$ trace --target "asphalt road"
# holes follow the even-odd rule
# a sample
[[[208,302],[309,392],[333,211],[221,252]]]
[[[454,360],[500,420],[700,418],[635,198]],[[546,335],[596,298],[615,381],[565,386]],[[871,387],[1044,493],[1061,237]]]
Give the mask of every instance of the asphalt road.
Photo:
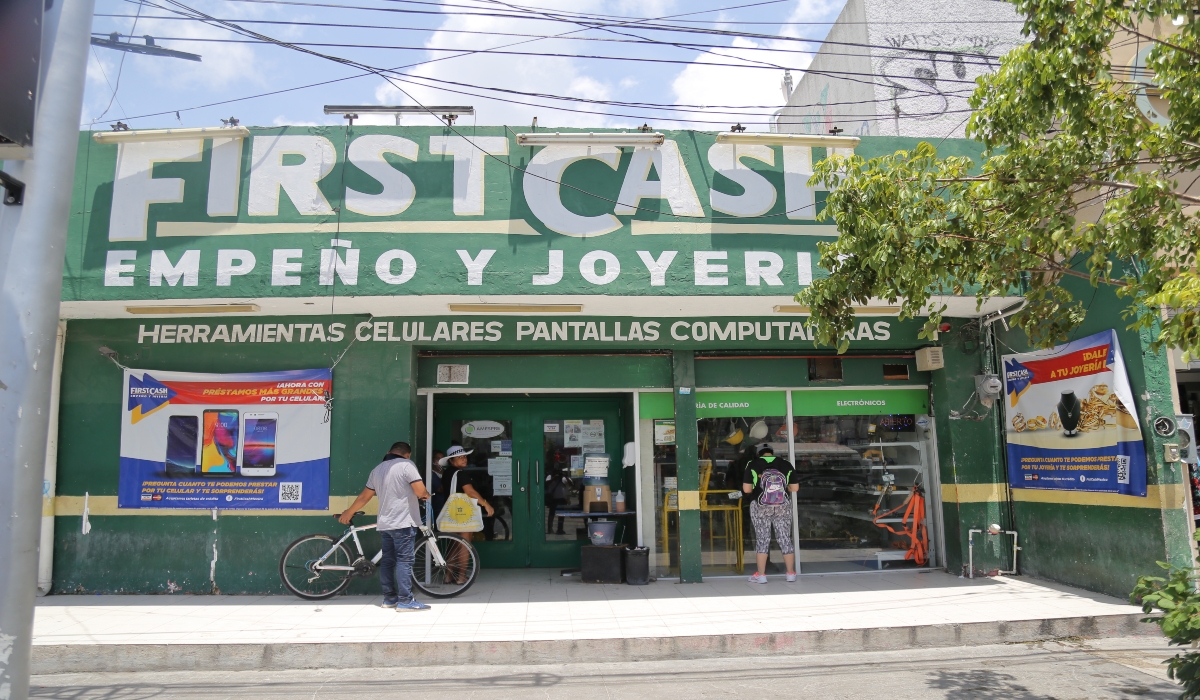
[[[1125,638],[869,653],[690,660],[620,664],[586,664],[523,666],[481,666],[334,670],[80,674],[63,674],[34,677],[32,697],[65,700],[219,700],[223,698],[308,698],[314,700],[343,700],[452,698],[459,700],[558,698],[566,700],[694,700],[698,698],[887,698],[891,700],[942,698],[949,700],[1098,700],[1122,698],[1178,699],[1179,689],[1167,679],[1161,660],[1171,655],[1162,639]]]

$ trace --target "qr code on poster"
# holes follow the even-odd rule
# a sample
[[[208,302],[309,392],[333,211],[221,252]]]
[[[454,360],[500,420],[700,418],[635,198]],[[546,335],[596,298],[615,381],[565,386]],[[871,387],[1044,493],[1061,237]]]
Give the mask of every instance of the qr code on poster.
[[[279,503],[302,503],[302,482],[281,482],[279,485]]]
[[[1126,455],[1119,455],[1117,458],[1117,483],[1124,484],[1130,484],[1129,469],[1130,457]]]

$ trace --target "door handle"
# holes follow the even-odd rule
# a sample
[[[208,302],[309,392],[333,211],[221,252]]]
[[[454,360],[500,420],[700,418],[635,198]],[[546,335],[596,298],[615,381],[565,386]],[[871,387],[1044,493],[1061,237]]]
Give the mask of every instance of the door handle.
[[[517,484],[519,485],[521,482],[521,477],[520,462],[518,459],[516,462],[516,466]]]

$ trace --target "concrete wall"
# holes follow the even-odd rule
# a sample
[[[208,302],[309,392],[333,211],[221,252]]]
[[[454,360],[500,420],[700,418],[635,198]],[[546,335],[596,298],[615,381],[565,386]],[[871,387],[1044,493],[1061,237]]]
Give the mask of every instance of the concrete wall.
[[[963,138],[969,108],[967,103],[977,77],[997,70],[1000,56],[1023,43],[1020,18],[1011,4],[989,0],[940,0],[918,3],[902,0],[850,0],[794,92],[781,120],[780,131],[795,133],[826,133],[839,118],[846,134],[904,136],[928,138]],[[863,47],[839,46],[836,42],[858,43]]]
[[[876,133],[874,128],[876,114],[874,90],[869,75],[872,71],[870,51],[865,45],[868,37],[863,0],[848,0],[836,23],[832,26],[823,44],[794,90],[778,121],[778,130],[783,133],[826,134],[836,126],[851,135],[871,135]]]

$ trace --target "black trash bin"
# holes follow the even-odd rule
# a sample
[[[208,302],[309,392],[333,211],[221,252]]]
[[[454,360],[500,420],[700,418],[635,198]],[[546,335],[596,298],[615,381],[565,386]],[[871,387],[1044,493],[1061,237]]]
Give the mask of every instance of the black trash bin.
[[[649,551],[647,547],[635,547],[626,549],[624,553],[626,582],[629,585],[647,585],[649,581]]]

